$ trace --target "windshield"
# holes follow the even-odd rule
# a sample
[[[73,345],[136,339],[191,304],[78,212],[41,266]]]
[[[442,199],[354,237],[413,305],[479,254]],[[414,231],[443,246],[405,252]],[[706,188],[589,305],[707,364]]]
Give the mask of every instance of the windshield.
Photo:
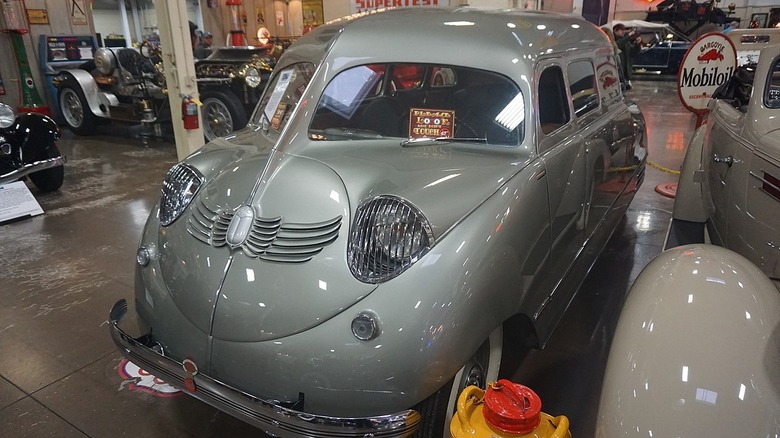
[[[254,123],[260,124],[266,129],[278,132],[283,129],[307,86],[315,70],[315,66],[310,63],[298,63],[275,72],[269,84],[254,116]]]
[[[315,140],[379,139],[390,137],[409,139],[427,138],[457,141],[470,141],[494,145],[517,146],[523,139],[525,112],[523,96],[516,84],[506,77],[490,72],[475,69],[442,65],[396,63],[398,64],[371,64],[354,67],[339,73],[325,88],[310,126],[309,137]]]

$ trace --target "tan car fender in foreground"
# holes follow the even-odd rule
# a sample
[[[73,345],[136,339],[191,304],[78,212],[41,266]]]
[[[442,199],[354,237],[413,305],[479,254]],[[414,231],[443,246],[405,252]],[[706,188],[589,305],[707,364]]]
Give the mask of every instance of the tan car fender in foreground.
[[[720,247],[705,245],[688,245],[664,252],[645,268],[632,287],[619,319],[606,370],[596,433],[598,437],[773,437],[780,435],[780,295],[776,286],[756,267],[742,256]]]

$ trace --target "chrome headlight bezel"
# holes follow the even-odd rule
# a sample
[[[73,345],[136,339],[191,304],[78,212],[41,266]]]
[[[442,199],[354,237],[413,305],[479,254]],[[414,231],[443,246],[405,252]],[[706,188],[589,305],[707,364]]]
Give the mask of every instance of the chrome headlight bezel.
[[[434,244],[434,238],[430,223],[421,211],[407,200],[391,195],[381,195],[361,204],[357,209],[351,230],[348,246],[348,265],[354,277],[362,282],[374,284],[388,281],[404,272],[429,251]]]
[[[15,121],[15,114],[13,110],[10,106],[6,104],[0,103],[0,128],[4,129],[12,126]]]
[[[262,78],[258,69],[252,66],[250,66],[245,70],[244,74],[245,74],[244,78],[246,85],[252,88],[257,88],[262,82]]]
[[[204,177],[196,168],[184,163],[176,163],[167,173],[162,185],[159,212],[159,219],[162,226],[167,227],[176,221],[193,200],[199,190],[203,185],[204,181]]]

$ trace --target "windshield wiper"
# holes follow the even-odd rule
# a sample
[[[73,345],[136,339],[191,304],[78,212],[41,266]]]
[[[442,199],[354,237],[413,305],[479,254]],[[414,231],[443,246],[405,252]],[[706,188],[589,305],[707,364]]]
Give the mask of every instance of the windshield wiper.
[[[487,144],[488,140],[487,138],[470,137],[422,137],[420,138],[410,138],[401,142],[400,146],[405,147],[426,146],[441,143],[464,142],[470,142]]]
[[[378,132],[372,130],[352,128],[332,127],[334,128],[327,128],[323,130],[312,130],[313,133],[318,136],[317,140],[344,140],[367,139],[381,139],[386,137]]]

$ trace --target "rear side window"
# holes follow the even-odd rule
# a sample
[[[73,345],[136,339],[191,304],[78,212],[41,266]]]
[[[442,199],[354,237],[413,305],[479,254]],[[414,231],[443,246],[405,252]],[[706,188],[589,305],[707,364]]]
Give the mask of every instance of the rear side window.
[[[559,67],[553,66],[544,70],[540,76],[538,88],[539,102],[539,121],[541,129],[544,134],[548,134],[558,129],[568,123],[570,119],[568,100],[562,71]]]
[[[584,60],[571,62],[567,68],[567,73],[572,101],[576,117],[581,117],[591,111],[599,107],[599,97],[596,87],[595,74],[593,65],[590,61]]]
[[[765,105],[769,108],[776,109],[780,108],[780,59],[774,61],[774,63],[770,71],[767,84],[765,96]]]

